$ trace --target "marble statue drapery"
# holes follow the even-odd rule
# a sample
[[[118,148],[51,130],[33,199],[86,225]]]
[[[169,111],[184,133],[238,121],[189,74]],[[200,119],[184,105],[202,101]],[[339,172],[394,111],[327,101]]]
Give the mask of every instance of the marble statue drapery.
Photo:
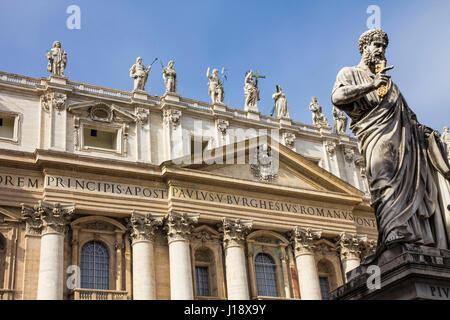
[[[346,112],[351,119],[350,128],[359,140],[362,154],[366,160],[366,170],[372,197],[372,205],[375,210],[379,234],[378,245],[381,251],[387,244],[397,242],[408,242],[445,249],[449,247],[444,225],[444,214],[447,205],[440,201],[439,192],[448,192],[448,190],[439,190],[438,173],[428,155],[428,147],[427,136],[431,133],[430,129],[418,123],[415,115],[409,107],[396,85],[390,80],[388,95],[381,99],[374,90],[351,103],[337,106],[342,110]],[[343,68],[338,74],[333,93],[343,86],[355,86],[371,83],[374,75],[369,71],[357,66]]]

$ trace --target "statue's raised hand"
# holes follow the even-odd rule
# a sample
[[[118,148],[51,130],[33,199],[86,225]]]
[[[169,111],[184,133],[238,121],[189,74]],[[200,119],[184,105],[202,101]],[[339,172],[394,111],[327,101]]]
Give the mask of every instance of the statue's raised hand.
[[[385,72],[394,68],[393,66],[383,68],[380,72],[379,71],[376,75],[373,81],[373,84],[376,89],[377,89],[381,86],[387,86],[391,77],[385,73]]]

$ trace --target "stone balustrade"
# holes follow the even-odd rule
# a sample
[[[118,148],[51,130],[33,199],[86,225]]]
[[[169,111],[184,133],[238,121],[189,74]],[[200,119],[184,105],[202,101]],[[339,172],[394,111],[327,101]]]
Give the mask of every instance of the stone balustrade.
[[[128,300],[128,291],[105,290],[85,289],[74,289],[72,293],[73,297],[73,300]]]
[[[14,291],[9,289],[0,289],[0,300],[13,300],[14,295]]]

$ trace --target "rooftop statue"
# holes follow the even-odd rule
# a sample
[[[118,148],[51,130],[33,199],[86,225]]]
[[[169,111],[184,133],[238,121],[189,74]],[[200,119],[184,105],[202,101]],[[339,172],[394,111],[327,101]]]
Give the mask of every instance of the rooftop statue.
[[[439,139],[439,133],[428,127],[419,123],[414,113],[408,106],[402,94],[386,72],[394,67],[386,67],[385,51],[389,43],[387,34],[381,30],[370,30],[363,33],[359,40],[359,50],[362,56],[360,63],[356,66],[343,68],[338,74],[332,93],[332,101],[335,106],[347,113],[351,120],[350,128],[359,141],[361,153],[365,160],[368,180],[378,228],[378,245],[376,254],[364,262],[368,263],[393,245],[407,243],[444,249],[449,247],[448,239],[449,221],[445,215],[447,204],[442,203],[440,193],[449,193],[438,182],[438,174],[450,180],[450,170],[443,143]]]
[[[444,130],[441,138],[443,142],[446,146],[447,157],[450,161],[450,136],[449,129],[448,127],[444,127]]]
[[[254,75],[251,69],[245,76],[244,87],[245,100],[244,111],[251,111],[258,112],[257,102],[260,100],[260,90],[258,87],[258,78],[265,78],[265,76],[259,75],[257,71]]]
[[[151,65],[146,69],[144,65],[142,65],[142,58],[138,57],[135,64],[130,68],[130,78],[134,78],[134,91],[138,90],[145,91],[145,87],[148,77],[149,73],[151,69]]]
[[[282,90],[281,86],[278,85],[276,86],[277,92],[272,95],[272,98],[275,102],[275,106],[276,118],[280,119],[283,118],[289,118],[289,109],[286,97],[283,91]]]
[[[46,56],[48,60],[47,71],[53,75],[62,76],[64,76],[64,72],[67,62],[67,53],[61,48],[61,44],[59,41],[55,41],[53,44],[52,48],[47,52]]]
[[[333,106],[333,109],[332,114],[334,119],[334,123],[335,133],[338,134],[345,134],[347,125],[347,118],[344,112],[340,111],[336,106]]]
[[[311,102],[309,106],[309,108],[312,113],[312,117],[313,125],[319,127],[330,127],[326,117],[322,112],[322,107],[317,103],[317,99],[316,97],[312,97]]]
[[[175,69],[173,69],[174,64],[174,60],[170,60],[168,64],[163,70],[162,74],[164,81],[166,89],[166,92],[174,93],[176,92],[177,82],[177,75]]]
[[[219,74],[219,70],[217,69],[213,69],[212,73],[210,75],[210,67],[209,69],[208,67],[206,76],[210,79],[208,84],[209,88],[209,94],[211,98],[213,104],[216,103],[223,103],[224,99],[224,91],[223,84],[218,74]]]

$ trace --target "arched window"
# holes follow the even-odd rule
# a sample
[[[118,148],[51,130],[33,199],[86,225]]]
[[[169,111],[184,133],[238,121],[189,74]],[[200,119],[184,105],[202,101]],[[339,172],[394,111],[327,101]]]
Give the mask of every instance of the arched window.
[[[276,265],[273,259],[267,254],[263,253],[259,253],[255,258],[255,269],[257,285],[258,292],[258,296],[272,296],[276,297],[279,296],[277,282]]]
[[[213,252],[209,249],[205,248],[200,248],[195,251],[195,264],[196,296],[218,296],[216,281],[216,272],[214,256]]]
[[[336,277],[333,265],[329,260],[325,259],[321,259],[317,265],[319,276],[320,285],[322,300],[329,300],[329,292],[337,287],[336,281]]]
[[[81,287],[87,289],[92,289],[109,290],[109,254],[107,248],[99,242],[93,241],[87,243],[82,247],[81,256]]]

